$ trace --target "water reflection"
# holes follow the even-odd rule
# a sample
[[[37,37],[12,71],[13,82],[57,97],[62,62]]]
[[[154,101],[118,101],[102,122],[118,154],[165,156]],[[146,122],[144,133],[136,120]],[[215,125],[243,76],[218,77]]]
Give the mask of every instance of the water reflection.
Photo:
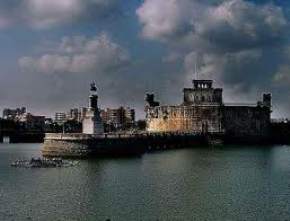
[[[33,220],[105,220],[109,218],[113,220],[236,220],[287,220],[290,216],[289,212],[290,198],[290,150],[288,146],[262,147],[231,147],[212,149],[203,148],[176,150],[146,154],[139,158],[117,159],[98,159],[81,161],[80,166],[68,168],[35,169],[9,168],[9,162],[16,159],[39,155],[39,145],[19,145],[0,145],[0,220],[23,220],[31,218]]]

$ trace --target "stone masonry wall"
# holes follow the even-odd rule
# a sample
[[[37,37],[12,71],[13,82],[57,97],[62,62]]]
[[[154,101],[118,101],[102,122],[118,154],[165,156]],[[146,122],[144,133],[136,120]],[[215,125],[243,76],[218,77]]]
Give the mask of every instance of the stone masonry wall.
[[[198,133],[205,132],[220,132],[223,130],[221,122],[222,116],[221,109],[219,105],[200,105],[198,106],[161,106],[148,108],[147,113],[147,131],[152,132],[194,132]]]
[[[224,106],[223,116],[224,114],[223,122],[227,135],[236,137],[267,136],[269,132],[270,126],[270,112],[269,108],[256,106],[257,107],[243,106]]]
[[[152,107],[147,109],[147,131],[152,132],[194,132],[198,133],[205,132],[225,132],[227,135],[236,137],[257,136],[268,136],[270,125],[270,111],[268,107],[252,106],[234,106],[194,105],[192,106],[164,106]]]

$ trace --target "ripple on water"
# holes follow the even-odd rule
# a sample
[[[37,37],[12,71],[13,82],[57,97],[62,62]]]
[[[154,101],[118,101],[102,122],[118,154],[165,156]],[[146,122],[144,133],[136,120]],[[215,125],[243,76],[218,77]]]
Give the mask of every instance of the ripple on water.
[[[21,158],[39,157],[40,153],[40,145],[30,144],[4,145],[0,144],[0,220],[122,220],[256,220],[287,220],[290,216],[290,146],[275,146],[270,148],[252,147],[230,147],[214,149],[186,149],[152,153],[138,158],[118,159],[98,159],[81,161],[77,167],[67,168],[33,169],[11,168],[9,165],[11,161]]]

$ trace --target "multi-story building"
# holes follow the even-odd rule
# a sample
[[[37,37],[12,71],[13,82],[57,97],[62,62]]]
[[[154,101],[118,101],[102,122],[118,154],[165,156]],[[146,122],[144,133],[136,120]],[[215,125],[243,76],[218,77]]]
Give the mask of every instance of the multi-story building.
[[[16,120],[17,120],[17,117],[18,119],[21,115],[26,113],[26,109],[25,107],[21,107],[21,108],[12,109],[8,108],[5,108],[3,111],[3,119]]]
[[[83,107],[81,108],[80,109],[80,114],[79,112],[80,120],[79,118],[80,122],[82,122],[86,115],[87,109],[88,108]]]
[[[39,132],[43,132],[45,127],[45,116],[35,116],[29,113],[26,113],[21,115],[18,121],[20,123],[24,126],[26,130],[32,132],[32,131]]]
[[[71,120],[79,122],[81,121],[81,113],[78,108],[72,108],[74,109],[70,109],[70,110],[66,115],[66,120]]]
[[[134,125],[135,123],[135,110],[128,107],[128,108],[125,109],[125,124],[130,125]]]
[[[108,108],[105,110],[101,110],[100,114],[102,119],[105,124],[116,129],[127,129],[133,126],[135,122],[135,110],[128,107],[127,108],[121,107],[120,108],[114,109]]]
[[[22,130],[28,132],[43,132],[45,127],[45,117],[43,116],[36,116],[30,113],[27,113],[26,108],[24,107],[20,108],[12,109],[7,108],[3,110],[3,119],[7,120],[14,121],[18,127],[19,130]]]
[[[62,112],[56,112],[55,115],[55,122],[60,125],[66,122],[66,113]]]

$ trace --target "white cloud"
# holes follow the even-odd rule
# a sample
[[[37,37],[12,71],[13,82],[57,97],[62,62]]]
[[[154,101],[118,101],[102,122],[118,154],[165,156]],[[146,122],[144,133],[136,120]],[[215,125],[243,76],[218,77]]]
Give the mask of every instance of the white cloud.
[[[60,0],[62,1],[56,0],[28,0],[23,3],[26,15],[26,18],[29,24],[36,27],[41,28],[59,24],[67,22],[73,20],[77,18],[82,14],[84,9],[84,5],[78,0]]]
[[[143,27],[142,33],[145,38],[153,39],[166,40],[177,35],[181,35],[187,32],[190,25],[192,13],[195,12],[190,10],[194,8],[195,4],[189,0],[166,0],[168,1],[160,0],[145,0],[143,4],[138,8],[136,12]]]
[[[119,0],[21,0],[19,1],[13,1],[13,3],[0,3],[1,10],[0,11],[0,28],[6,27],[6,26],[19,23],[27,25],[36,28],[42,29],[60,25],[73,22],[84,19],[95,18],[108,12],[112,9],[117,6]]]
[[[64,37],[59,45],[59,47],[55,49],[56,53],[42,55],[39,57],[23,57],[19,59],[19,65],[26,70],[49,74],[76,73],[103,73],[107,71],[115,70],[129,63],[129,56],[128,52],[116,43],[115,43],[109,38],[107,34],[104,33],[100,35],[90,39],[83,36],[75,37]]]

